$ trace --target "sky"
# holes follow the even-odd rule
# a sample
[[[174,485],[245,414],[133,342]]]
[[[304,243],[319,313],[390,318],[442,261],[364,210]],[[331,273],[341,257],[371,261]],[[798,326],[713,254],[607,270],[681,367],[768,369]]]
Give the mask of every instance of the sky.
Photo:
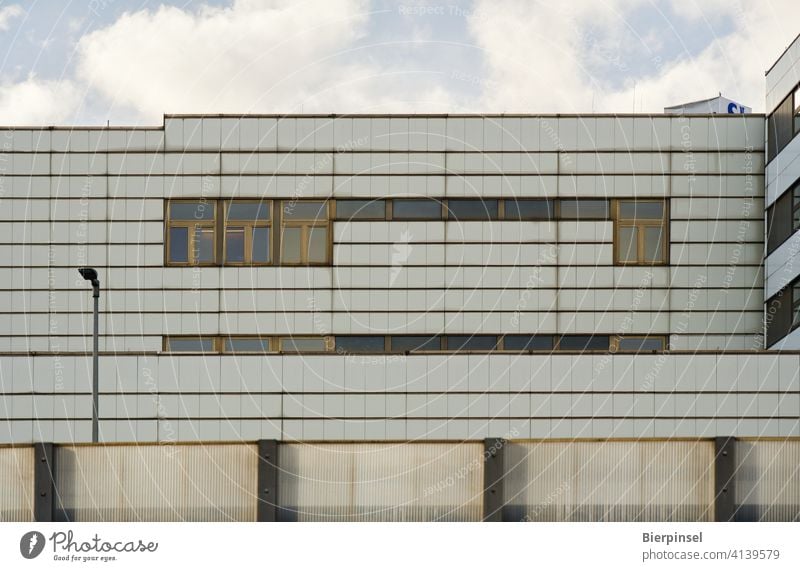
[[[172,0],[31,0],[0,3],[0,125],[161,125],[164,113],[389,113],[393,112],[506,113],[660,113],[664,107],[721,94],[764,112],[764,73],[800,31],[800,1],[788,0],[464,0],[392,2],[385,0]]]

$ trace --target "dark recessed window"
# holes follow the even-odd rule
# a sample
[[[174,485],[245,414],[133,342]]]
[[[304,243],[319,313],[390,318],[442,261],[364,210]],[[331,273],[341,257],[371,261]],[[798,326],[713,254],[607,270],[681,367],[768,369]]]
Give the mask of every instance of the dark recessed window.
[[[197,201],[193,202],[185,201],[180,202],[170,202],[169,215],[170,220],[185,221],[214,220],[214,204],[206,201]]]
[[[660,351],[664,350],[664,339],[661,337],[648,337],[626,336],[618,339],[618,350],[624,352],[637,352]]]
[[[504,350],[513,351],[548,351],[553,349],[553,335],[506,335],[503,340],[503,346]]]
[[[559,345],[559,350],[568,351],[607,351],[609,348],[609,336],[569,335],[565,335],[560,338]]]
[[[636,220],[640,219],[649,220],[656,220],[660,221],[664,216],[664,201],[625,200],[621,200],[619,208],[619,216],[626,219]]]
[[[189,227],[183,227],[171,227],[169,230],[169,252],[168,261],[174,263],[189,263]]]
[[[442,218],[442,205],[439,201],[431,199],[394,199],[392,205],[392,218],[395,220],[438,220]]]
[[[480,335],[468,336],[451,335],[446,337],[447,347],[448,351],[487,351],[495,349],[497,342],[497,336]]]
[[[793,139],[794,135],[797,131],[795,124],[795,113],[794,94],[789,94],[767,119],[768,153],[768,161],[774,159],[781,150]]]
[[[225,352],[241,352],[264,353],[270,351],[270,342],[269,338],[248,338],[234,337],[225,339]]]
[[[380,353],[385,351],[384,336],[337,336],[335,339],[335,351],[338,353]]]
[[[767,210],[767,252],[771,253],[791,236],[793,232],[793,200],[794,192],[791,190],[781,195]]]
[[[391,352],[424,351],[437,351],[441,349],[441,338],[438,336],[393,336],[390,341],[391,343]]]
[[[609,206],[607,200],[585,199],[562,199],[560,202],[560,212],[559,217],[562,219],[609,219]]]
[[[448,211],[448,218],[452,220],[468,221],[471,220],[494,220],[498,218],[499,209],[497,200],[465,199],[448,199],[447,203]]]
[[[245,221],[270,220],[270,201],[233,201],[228,204],[226,216],[227,220]]]
[[[788,334],[792,329],[792,323],[793,319],[792,310],[792,286],[787,286],[770,299],[767,303],[766,326],[767,324],[767,348],[780,340]]]
[[[210,352],[214,350],[214,339],[205,337],[169,337],[167,340],[167,351],[174,352]]]
[[[386,204],[384,200],[336,200],[336,216],[337,220],[381,220],[386,218]]]
[[[542,199],[506,199],[504,202],[504,217],[508,220],[551,220],[554,216],[554,206],[553,201]]]

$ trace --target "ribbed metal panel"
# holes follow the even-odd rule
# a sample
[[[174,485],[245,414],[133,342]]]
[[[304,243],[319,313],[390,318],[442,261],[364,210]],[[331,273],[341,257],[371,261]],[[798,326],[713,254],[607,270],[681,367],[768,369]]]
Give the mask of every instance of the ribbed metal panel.
[[[71,521],[256,521],[257,450],[254,445],[232,445],[171,445],[84,447],[58,447],[56,459],[56,482],[59,493],[57,519]]]
[[[482,515],[483,449],[480,443],[442,443],[366,444],[351,443],[347,444],[285,444],[280,446],[279,504],[281,521],[479,521]]]
[[[11,447],[7,448],[0,448],[0,522],[24,522],[33,521],[34,469],[34,451],[32,447]]]
[[[511,442],[505,452],[505,468],[507,473],[504,490],[506,520],[521,521],[708,521],[713,519],[714,482],[713,477],[713,443],[709,441],[663,441],[570,442],[553,441],[549,442]]]
[[[736,519],[742,521],[774,521],[779,522],[800,521],[800,440],[773,441],[769,440],[757,441],[739,440],[736,445],[736,454],[737,466],[735,491],[737,508]]]

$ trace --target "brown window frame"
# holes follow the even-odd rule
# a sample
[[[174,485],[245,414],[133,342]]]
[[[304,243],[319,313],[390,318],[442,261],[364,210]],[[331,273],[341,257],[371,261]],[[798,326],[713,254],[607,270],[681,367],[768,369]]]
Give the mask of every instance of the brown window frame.
[[[218,240],[218,215],[217,200],[199,199],[166,199],[164,206],[164,229],[165,233],[164,242],[164,266],[188,267],[197,266],[214,266],[219,265]],[[172,220],[170,213],[170,205],[179,203],[187,204],[196,203],[204,203],[213,208],[213,218],[209,220],[198,219],[194,220]],[[213,231],[212,249],[213,259],[209,262],[196,262],[197,249],[195,247],[195,233],[197,227],[209,228]],[[186,262],[174,261],[170,259],[171,243],[171,232],[172,228],[187,228],[187,243],[188,253]]]
[[[223,210],[224,214],[222,226],[222,266],[272,266],[275,258],[274,251],[273,211],[274,205],[272,200],[244,199],[224,200]],[[248,220],[228,220],[228,213],[232,203],[269,204],[269,218],[265,220],[260,219]],[[228,228],[244,228],[244,261],[240,262],[227,261]],[[269,261],[252,261],[252,237],[254,228],[267,228],[269,235]]]
[[[613,229],[613,251],[614,265],[631,266],[665,266],[669,264],[669,201],[665,199],[648,199],[620,198],[614,200],[612,205]],[[662,219],[634,218],[623,218],[621,214],[621,206],[624,202],[647,203],[658,203],[662,205]],[[620,233],[623,228],[636,228],[637,236],[637,243],[636,260],[620,260]],[[661,256],[659,260],[645,260],[645,232],[646,228],[661,228],[662,232],[661,247]]]

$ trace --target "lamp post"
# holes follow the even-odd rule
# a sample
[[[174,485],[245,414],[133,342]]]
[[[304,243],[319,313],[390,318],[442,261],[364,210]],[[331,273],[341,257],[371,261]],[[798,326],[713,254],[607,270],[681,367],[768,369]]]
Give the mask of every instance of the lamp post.
[[[97,271],[93,268],[84,267],[77,269],[84,279],[91,282],[93,293],[94,308],[93,313],[93,373],[92,396],[92,442],[97,444],[99,435],[98,418],[99,420],[99,385],[98,356],[99,348],[98,339],[99,319],[98,315],[99,307],[99,296],[100,284]]]

